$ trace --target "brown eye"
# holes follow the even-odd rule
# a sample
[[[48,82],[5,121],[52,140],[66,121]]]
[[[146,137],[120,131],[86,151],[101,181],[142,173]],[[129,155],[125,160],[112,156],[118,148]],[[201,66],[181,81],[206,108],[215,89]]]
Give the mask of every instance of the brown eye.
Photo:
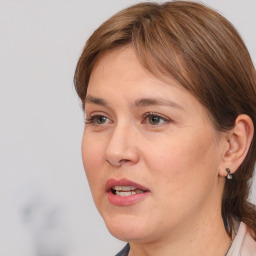
[[[100,115],[97,115],[93,116],[89,117],[91,118],[86,119],[86,124],[102,125],[110,122],[110,119],[105,116]]]
[[[151,116],[149,117],[148,118],[148,122],[152,125],[157,125],[161,123],[162,119],[161,117],[157,116]]]
[[[170,121],[165,118],[157,114],[153,113],[146,113],[145,116],[145,122],[151,125],[155,126],[163,124],[167,122],[168,122]]]
[[[103,124],[106,123],[108,118],[104,116],[99,116],[95,117],[95,123],[99,124]]]

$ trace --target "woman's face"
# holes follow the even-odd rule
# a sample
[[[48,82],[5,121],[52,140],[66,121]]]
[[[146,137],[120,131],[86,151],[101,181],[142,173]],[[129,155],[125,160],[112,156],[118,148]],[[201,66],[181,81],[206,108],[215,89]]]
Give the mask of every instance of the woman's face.
[[[172,80],[167,84],[155,77],[144,69],[138,60],[132,48],[127,46],[110,51],[99,58],[91,74],[85,105],[86,117],[86,122],[82,144],[82,154],[84,166],[95,203],[109,230],[113,235],[122,240],[147,242],[178,234],[190,226],[195,228],[207,216],[213,218],[217,216],[221,218],[221,196],[224,182],[218,176],[222,158],[222,136],[215,130],[202,106],[193,96]]]

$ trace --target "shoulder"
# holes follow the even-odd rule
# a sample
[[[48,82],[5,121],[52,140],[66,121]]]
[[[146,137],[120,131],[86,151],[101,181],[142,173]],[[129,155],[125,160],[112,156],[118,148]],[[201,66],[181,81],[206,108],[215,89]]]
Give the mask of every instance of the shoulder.
[[[247,232],[245,236],[244,242],[241,250],[241,256],[255,256],[256,254],[256,242],[250,234],[250,233],[247,229]]]
[[[234,239],[231,247],[227,256],[256,256],[256,242],[251,235],[247,227],[242,221],[239,226],[238,230]]]

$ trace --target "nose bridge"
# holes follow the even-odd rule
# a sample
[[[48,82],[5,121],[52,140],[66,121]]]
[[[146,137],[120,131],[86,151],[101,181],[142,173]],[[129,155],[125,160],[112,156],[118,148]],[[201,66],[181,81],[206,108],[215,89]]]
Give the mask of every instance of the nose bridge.
[[[136,133],[131,125],[123,123],[124,124],[121,123],[116,125],[112,132],[105,152],[106,156],[105,156],[107,161],[111,164],[117,166],[121,165],[121,163],[128,162],[135,162],[138,158],[138,154],[136,144]]]

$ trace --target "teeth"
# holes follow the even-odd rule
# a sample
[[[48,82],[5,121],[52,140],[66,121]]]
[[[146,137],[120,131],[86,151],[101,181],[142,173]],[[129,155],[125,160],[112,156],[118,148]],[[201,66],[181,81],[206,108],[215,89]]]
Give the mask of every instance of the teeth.
[[[137,193],[134,191],[124,192],[116,191],[116,195],[121,196],[129,196],[134,195]]]
[[[114,191],[115,195],[122,196],[129,196],[141,193],[145,193],[143,192],[145,191],[138,189],[135,188],[134,190],[126,191],[120,191],[116,190]]]
[[[117,191],[131,191],[136,189],[136,187],[130,186],[114,186],[113,189]]]

